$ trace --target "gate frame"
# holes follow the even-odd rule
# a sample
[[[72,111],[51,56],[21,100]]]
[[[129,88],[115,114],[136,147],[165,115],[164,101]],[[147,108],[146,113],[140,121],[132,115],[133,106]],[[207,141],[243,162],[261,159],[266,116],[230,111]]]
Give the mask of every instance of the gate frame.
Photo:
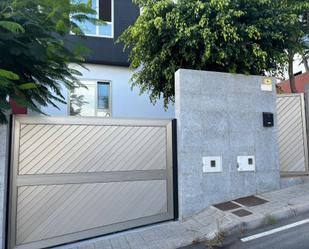
[[[8,172],[8,177],[7,186],[8,191],[7,196],[6,225],[5,246],[8,249],[33,249],[33,246],[38,246],[38,248],[46,248],[79,242],[96,238],[137,228],[178,219],[178,183],[177,160],[177,134],[176,119],[139,119],[117,118],[79,117],[50,117],[19,115],[11,115],[10,132]],[[34,124],[53,124],[84,125],[106,125],[141,126],[166,127],[166,155],[167,211],[164,216],[161,214],[140,218],[119,223],[116,223],[101,227],[94,228],[66,235],[20,245],[16,245],[16,230],[17,208],[17,179],[19,146],[20,126],[22,121],[26,122],[30,121]],[[110,230],[116,230],[107,233],[103,231]],[[57,243],[53,243],[56,239]]]
[[[308,108],[305,104],[305,94],[303,93],[292,93],[288,94],[277,94],[277,98],[284,97],[294,97],[298,96],[300,97],[301,105],[302,126],[303,130],[302,135],[303,133],[304,147],[305,167],[305,171],[303,172],[297,172],[293,171],[289,172],[285,172],[280,170],[280,173],[281,177],[286,177],[303,176],[307,176],[309,175],[308,154],[308,138],[307,121],[308,123],[306,116],[307,112],[307,108]]]

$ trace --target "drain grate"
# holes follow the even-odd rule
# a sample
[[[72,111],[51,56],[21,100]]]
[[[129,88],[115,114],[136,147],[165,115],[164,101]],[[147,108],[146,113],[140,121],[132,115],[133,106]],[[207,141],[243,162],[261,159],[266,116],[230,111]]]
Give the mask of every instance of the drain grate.
[[[214,205],[213,206],[222,211],[227,211],[235,209],[242,207],[232,202],[225,202],[223,203],[222,203]]]
[[[232,212],[232,213],[237,216],[239,217],[243,217],[251,215],[252,213],[244,209],[240,209],[238,210]]]
[[[264,204],[268,202],[268,201],[265,200],[256,196],[250,196],[248,197],[240,198],[233,201],[236,202],[244,206],[250,207]]]

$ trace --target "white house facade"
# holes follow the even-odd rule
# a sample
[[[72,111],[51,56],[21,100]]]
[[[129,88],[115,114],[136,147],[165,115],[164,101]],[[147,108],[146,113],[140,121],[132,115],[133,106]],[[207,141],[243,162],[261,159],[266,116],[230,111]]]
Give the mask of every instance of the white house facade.
[[[80,24],[87,38],[82,38],[71,34],[68,39],[74,43],[79,42],[92,51],[86,58],[85,65],[87,69],[79,68],[75,65],[70,65],[82,73],[81,82],[88,88],[78,88],[71,92],[63,87],[62,92],[67,104],[57,103],[59,109],[49,106],[40,108],[44,113],[51,116],[93,116],[118,118],[122,117],[127,118],[174,118],[174,108],[172,104],[165,110],[162,100],[158,100],[156,104],[151,103],[149,97],[148,93],[141,94],[138,88],[131,89],[130,79],[133,73],[129,70],[128,56],[128,52],[123,52],[123,44],[117,44],[116,41],[123,31],[136,20],[140,12],[139,7],[133,4],[131,0],[93,0],[93,7],[97,12],[97,17],[105,21],[105,25],[99,26],[89,23],[84,23]],[[87,3],[87,0],[74,0]]]
[[[42,107],[41,110],[45,113],[52,116],[94,116],[120,118],[174,118],[174,107],[171,103],[167,109],[164,108],[163,100],[158,100],[156,104],[152,104],[147,93],[140,95],[140,92],[138,88],[131,88],[130,81],[132,73],[128,67],[104,65],[92,64],[85,64],[86,69],[72,65],[76,69],[78,69],[83,75],[80,81],[88,88],[77,88],[74,92],[70,92],[63,87],[62,92],[66,99],[67,104],[58,104],[59,109],[52,106]]]

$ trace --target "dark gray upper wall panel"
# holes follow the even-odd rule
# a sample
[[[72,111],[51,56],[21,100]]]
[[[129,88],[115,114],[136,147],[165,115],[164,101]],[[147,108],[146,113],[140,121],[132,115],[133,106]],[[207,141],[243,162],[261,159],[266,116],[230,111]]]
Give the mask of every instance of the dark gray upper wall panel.
[[[110,38],[94,37],[88,36],[85,38],[77,37],[79,36],[70,35],[69,39],[71,39],[74,41],[79,41],[87,47],[92,50],[91,54],[86,57],[86,62],[89,63],[110,65],[127,66],[129,65],[128,60],[128,53],[123,51],[123,44],[115,44],[116,41],[120,34],[130,25],[134,23],[139,14],[139,7],[133,4],[131,0],[114,0],[114,39]]]
[[[111,12],[112,6],[112,1],[110,0],[100,0],[99,3],[99,19],[103,20],[104,21],[111,22],[112,20],[112,10]]]

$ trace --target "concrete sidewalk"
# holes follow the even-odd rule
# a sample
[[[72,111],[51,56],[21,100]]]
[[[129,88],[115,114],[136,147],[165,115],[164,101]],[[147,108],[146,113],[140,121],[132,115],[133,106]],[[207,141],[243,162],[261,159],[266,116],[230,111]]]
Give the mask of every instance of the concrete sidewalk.
[[[224,231],[229,234],[234,233],[238,233],[248,229],[253,229],[270,222],[273,222],[309,211],[309,183],[303,184],[276,191],[258,195],[269,202],[258,206],[250,207],[242,207],[254,214],[241,218],[228,211],[221,211],[214,207],[209,207],[202,212],[190,218],[183,221],[168,222],[128,231],[95,239],[59,247],[56,249],[170,249],[191,244],[194,241],[214,238],[219,231]]]

